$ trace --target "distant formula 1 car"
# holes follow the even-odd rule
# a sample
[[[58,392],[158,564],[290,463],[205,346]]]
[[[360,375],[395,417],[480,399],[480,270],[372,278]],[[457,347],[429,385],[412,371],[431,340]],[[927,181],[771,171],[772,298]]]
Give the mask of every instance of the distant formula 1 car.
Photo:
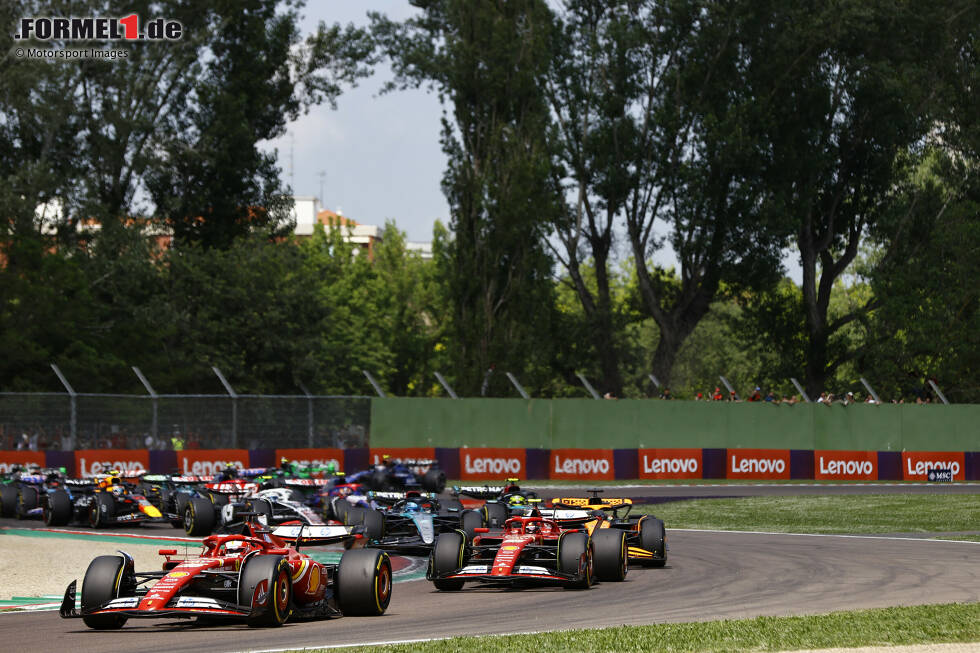
[[[452,492],[455,497],[466,497],[485,501],[478,509],[482,517],[484,527],[497,528],[502,527],[505,521],[510,517],[524,514],[538,496],[535,492],[522,489],[518,484],[519,478],[508,478],[505,485],[497,486],[453,486]]]
[[[382,491],[417,490],[439,494],[445,489],[446,481],[445,473],[438,467],[438,461],[431,459],[393,459],[385,455],[382,463],[375,465],[368,469],[347,475],[347,483],[363,484],[371,490]]]
[[[42,507],[45,523],[51,526],[62,526],[71,523],[86,523],[93,528],[103,528],[120,524],[167,523],[172,521],[166,516],[134,487],[127,483],[115,472],[90,479],[67,479],[58,487],[50,488],[42,498]]]
[[[347,523],[351,525],[363,525],[365,537],[369,539],[369,546],[406,555],[429,556],[436,538],[440,533],[450,533],[466,527],[467,514],[473,521],[470,527],[478,527],[482,523],[477,512],[463,510],[459,502],[453,499],[440,500],[431,494],[414,491],[401,492],[368,492],[367,497],[372,501],[385,507],[381,510],[358,507],[351,507],[347,513]]]
[[[225,619],[243,621],[250,626],[280,626],[289,619],[309,619],[343,615],[381,615],[388,607],[392,589],[392,571],[388,555],[380,550],[359,548],[346,551],[338,564],[323,564],[298,551],[301,545],[333,544],[355,538],[345,526],[282,526],[271,532],[249,521],[245,534],[210,536],[204,540],[202,554],[197,558],[175,559],[176,549],[161,549],[159,553],[167,558],[159,571],[136,572],[133,557],[126,553],[96,557],[87,568],[81,589],[81,610],[76,610],[76,580],[67,587],[59,614],[64,618],[80,617],[89,628],[104,630],[121,628],[129,618],[195,617],[209,621]]]
[[[552,584],[570,588],[587,589],[596,581],[623,581],[628,571],[628,560],[624,532],[610,530],[596,531],[592,536],[581,530],[564,530],[555,520],[541,517],[533,509],[528,516],[512,517],[505,522],[503,530],[495,532],[481,527],[470,544],[462,532],[440,534],[428,562],[427,577],[441,591],[461,590],[465,582],[474,581],[486,584],[512,586]]]
[[[601,489],[591,489],[592,497],[568,497],[556,498],[552,500],[553,511],[541,510],[542,514],[550,516],[564,527],[581,527],[593,534],[602,529],[613,529],[623,531],[626,535],[629,558],[641,564],[656,567],[663,567],[666,563],[668,547],[664,521],[651,515],[629,516],[633,504],[630,498],[600,498]]]

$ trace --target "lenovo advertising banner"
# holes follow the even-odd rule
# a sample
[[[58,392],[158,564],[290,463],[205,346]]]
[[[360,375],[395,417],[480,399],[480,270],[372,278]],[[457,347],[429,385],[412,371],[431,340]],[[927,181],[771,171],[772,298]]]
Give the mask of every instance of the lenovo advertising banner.
[[[549,479],[574,480],[613,480],[615,476],[613,451],[609,449],[552,449],[550,452]]]
[[[5,450],[0,452],[0,473],[9,473],[18,467],[25,468],[31,465],[45,466],[46,457],[44,452],[24,450]]]
[[[396,461],[432,460],[436,457],[434,447],[387,448],[386,448],[370,448],[369,464],[373,465],[382,463],[385,455],[389,456]],[[352,472],[359,470],[344,470]]]
[[[727,449],[727,479],[750,479],[767,480],[790,479],[790,450],[764,449]]]
[[[112,470],[117,470],[124,476],[133,476],[149,470],[149,451],[145,449],[126,450],[122,449],[96,449],[94,450],[78,450],[74,452],[76,476],[87,477],[108,473]]]
[[[459,448],[460,478],[466,480],[493,480],[501,482],[508,478],[526,479],[526,449],[520,448]]]
[[[325,467],[330,464],[334,464],[336,471],[346,471],[343,464],[344,456],[342,449],[330,448],[288,448],[286,449],[276,449],[276,460],[277,466],[284,458],[301,468],[310,466],[317,467]]]
[[[828,451],[816,450],[814,454],[814,480],[878,480],[878,453],[873,451]]]
[[[701,479],[703,470],[702,449],[670,448],[638,449],[638,473],[640,479]]]
[[[952,474],[952,481],[965,481],[965,456],[963,452],[902,452],[903,480],[925,482],[929,480],[928,475],[929,470],[949,470]]]
[[[244,449],[212,449],[210,450],[184,450],[176,452],[176,456],[179,473],[183,475],[210,475],[219,474],[229,463],[241,469],[249,468],[249,451]]]

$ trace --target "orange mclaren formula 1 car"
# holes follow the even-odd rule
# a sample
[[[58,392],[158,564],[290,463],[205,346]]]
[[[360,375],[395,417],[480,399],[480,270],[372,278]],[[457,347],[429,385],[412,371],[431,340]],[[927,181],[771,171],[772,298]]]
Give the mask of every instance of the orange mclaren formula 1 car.
[[[250,626],[281,626],[287,619],[322,618],[339,615],[383,615],[389,603],[392,586],[391,562],[385,552],[361,547],[344,551],[339,564],[323,564],[300,552],[300,545],[319,545],[346,542],[357,538],[347,526],[281,525],[272,532],[254,522],[246,522],[245,534],[213,535],[204,539],[200,557],[175,559],[176,549],[160,549],[160,554],[166,557],[158,571],[135,572],[133,558],[125,553],[96,557],[88,566],[81,589],[81,610],[76,609],[76,580],[68,586],[59,614],[65,618],[79,617],[92,629],[119,629],[131,618],[196,618],[212,621],[226,619],[246,622]]]
[[[624,581],[628,568],[625,532],[615,530],[597,530],[591,535],[583,529],[564,530],[555,520],[543,517],[539,511],[532,509],[526,515],[508,518],[501,529],[477,528],[471,542],[463,531],[440,533],[430,556],[427,577],[441,591],[461,590],[466,581],[515,587],[544,584],[557,585],[569,588],[587,589],[596,581]]]
[[[666,564],[668,545],[663,521],[651,515],[629,515],[634,502],[629,498],[600,498],[601,489],[587,490],[594,496],[585,498],[581,497],[557,497],[552,500],[553,510],[541,510],[543,515],[551,517],[564,528],[579,527],[594,535],[597,530],[606,529],[615,529],[625,532],[630,560],[647,566],[662,567]]]

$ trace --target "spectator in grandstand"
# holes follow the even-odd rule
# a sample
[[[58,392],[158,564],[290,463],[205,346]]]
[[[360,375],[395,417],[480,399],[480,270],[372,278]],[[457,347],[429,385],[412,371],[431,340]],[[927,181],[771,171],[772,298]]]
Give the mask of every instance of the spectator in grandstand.
[[[696,401],[703,401],[704,399],[703,393],[699,392],[698,392],[695,398]]]
[[[716,387],[711,397],[712,401],[724,401],[724,396],[720,389],[720,387]]]
[[[848,391],[845,396],[842,402],[845,406],[852,404],[857,402],[854,393],[850,391]]]
[[[670,387],[664,387],[664,388],[660,395],[660,399],[669,400],[673,399],[673,397],[669,388]]]
[[[828,394],[827,392],[822,392],[816,402],[816,403],[825,404],[829,403]]]
[[[741,400],[736,394],[734,390],[733,389],[730,393],[729,397],[729,401],[734,402],[741,402]]]
[[[764,399],[765,402],[774,403],[779,403],[779,400],[771,388],[765,396]]]
[[[761,387],[756,386],[753,391],[747,399],[746,401],[751,402],[757,402],[762,401]]]

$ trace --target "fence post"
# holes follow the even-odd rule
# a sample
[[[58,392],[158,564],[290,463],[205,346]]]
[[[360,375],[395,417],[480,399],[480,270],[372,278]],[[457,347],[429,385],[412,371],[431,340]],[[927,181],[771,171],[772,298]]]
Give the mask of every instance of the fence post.
[[[734,394],[735,400],[739,400],[740,398],[738,394],[724,376],[719,376],[719,378],[726,387],[729,390],[730,394]]]
[[[661,385],[661,384],[658,379],[653,373],[649,373],[648,376],[653,383],[655,387],[655,388],[659,389]]]
[[[585,387],[590,393],[594,399],[600,399],[599,395],[583,374],[576,372],[577,377],[580,379]]]
[[[212,369],[224,386],[232,400],[232,448],[238,448],[237,425],[237,400],[238,396],[235,392],[230,384],[221,372],[216,366],[212,366]]]
[[[308,448],[313,448],[314,436],[314,414],[313,397],[306,387],[302,382],[298,382],[299,387],[303,391],[307,398],[308,406]]]
[[[380,398],[386,398],[386,394],[380,386],[380,385],[370,372],[366,370],[362,370],[363,373],[369,381]]]
[[[452,388],[441,374],[440,372],[434,372],[437,379],[450,396],[451,398],[455,399],[459,399],[459,398]]]
[[[806,403],[810,403],[812,401],[807,394],[804,389],[795,377],[791,377],[791,381],[795,387],[800,393]]]
[[[860,377],[861,382],[873,398],[877,404],[881,404],[881,401],[879,397],[864,377]]]
[[[937,385],[932,379],[928,379],[928,383],[933,389],[944,404],[948,405],[949,403],[948,401]]]
[[[77,394],[66,378],[56,364],[50,363],[51,367],[68,392],[70,401],[70,444],[72,450],[76,449],[77,439]]]
[[[531,398],[512,373],[506,371],[506,375],[522,397],[527,400]]]
[[[138,367],[132,365],[132,369],[139,379],[151,397],[152,407],[152,417],[151,434],[155,442],[158,438],[158,396],[146,378]]]

